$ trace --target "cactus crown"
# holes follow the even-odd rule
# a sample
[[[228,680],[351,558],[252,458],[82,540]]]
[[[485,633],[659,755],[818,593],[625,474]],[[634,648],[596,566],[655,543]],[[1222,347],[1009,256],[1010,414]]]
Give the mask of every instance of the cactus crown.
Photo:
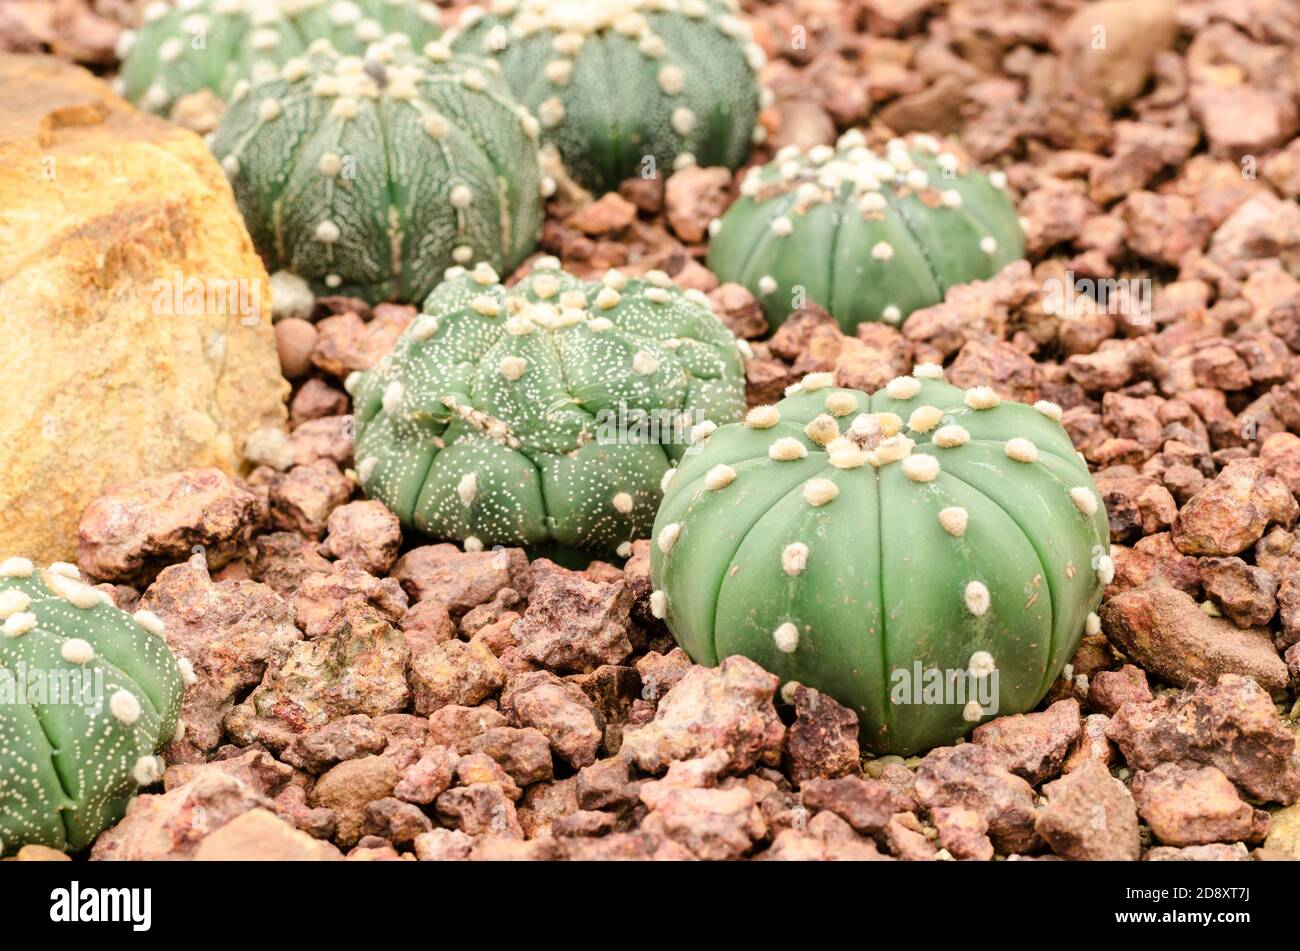
[[[546,142],[554,146],[571,176],[585,188],[604,191],[615,188],[624,178],[692,164],[739,166],[747,156],[755,128],[760,93],[755,75],[764,58],[733,0],[497,0],[488,12],[477,6],[467,7],[446,39],[458,49],[499,61],[505,79],[542,123]]]
[[[679,290],[661,271],[636,280],[611,271],[602,282],[584,282],[563,272],[554,258],[542,258],[531,275],[512,288],[501,286],[492,268],[454,269],[430,296],[422,313],[377,368],[350,380],[357,422],[357,474],[367,493],[388,505],[404,522],[431,536],[462,540],[471,549],[497,544],[534,546],[553,541],[565,546],[628,554],[631,540],[646,536],[661,496],[660,481],[686,449],[691,433],[738,418],[744,405],[742,363],[736,342],[699,292]]]
[[[1023,235],[1013,206],[1004,193],[1005,175],[998,171],[987,176],[967,169],[960,157],[929,136],[891,140],[883,156],[870,151],[857,130],[842,135],[836,147],[818,146],[805,153],[793,146],[781,150],[770,164],[746,174],[739,199],[710,228],[709,266],[722,280],[742,283],[760,298],[770,322],[778,323],[807,300],[825,307],[850,333],[863,321],[901,322],[912,310],[938,303],[952,285],[988,277],[1023,255]]]
[[[0,855],[30,843],[75,851],[87,845],[102,829],[119,819],[139,786],[151,784],[161,776],[163,761],[155,754],[177,734],[184,670],[162,639],[162,623],[148,611],[131,616],[111,605],[107,595],[81,580],[75,566],[61,563],[37,570],[27,559],[9,558],[0,567]]]
[[[141,30],[123,32],[117,50],[123,62],[120,89],[123,95],[152,112],[167,114],[180,97],[206,89],[224,102],[240,79],[266,78],[293,56],[301,56],[312,41],[322,38],[343,53],[362,54],[373,44],[399,34],[407,37],[417,48],[440,35],[440,15],[434,4],[412,0],[182,0],[174,4],[156,1],[145,8]]]
[[[776,405],[753,408],[742,423],[718,428],[702,453],[686,459],[668,484],[654,529],[652,607],[695,661],[711,665],[732,654],[745,654],[786,680],[813,686],[858,711],[864,743],[872,750],[907,753],[952,741],[984,716],[1032,709],[1070,659],[1113,571],[1108,553],[1109,527],[1087,468],[1077,456],[1052,404],[1005,403],[987,386],[963,391],[935,379],[941,368],[929,364],[872,395],[834,387],[831,374],[812,374]],[[961,680],[964,689],[993,685],[991,696],[943,697],[932,702],[895,696],[895,688],[917,668]]]
[[[305,57],[288,60],[274,78],[238,84],[212,145],[226,170],[254,241],[272,271],[286,270],[307,279],[317,293],[348,294],[371,300],[421,301],[449,265],[482,259],[500,268],[513,268],[533,249],[542,221],[541,177],[537,157],[537,121],[516,103],[498,79],[477,60],[455,56],[435,42],[417,56],[400,36],[390,43],[372,45],[365,59],[339,55],[325,40],[314,41]]]

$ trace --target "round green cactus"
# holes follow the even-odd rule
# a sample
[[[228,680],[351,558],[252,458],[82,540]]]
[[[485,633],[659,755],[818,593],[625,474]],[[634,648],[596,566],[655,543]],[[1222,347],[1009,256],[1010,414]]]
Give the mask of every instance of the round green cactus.
[[[962,160],[928,136],[914,137],[911,148],[901,140],[892,140],[882,157],[868,150],[859,131],[844,134],[835,148],[819,145],[805,154],[793,146],[782,150],[770,164],[749,172],[742,183],[740,198],[710,228],[709,266],[721,280],[742,283],[760,299],[770,323],[777,324],[808,301],[826,308],[848,333],[867,320],[900,323],[911,311],[938,303],[952,285],[990,277],[1007,264],[1023,256],[1023,237],[1016,211],[1004,192],[1005,174],[996,171],[988,176],[962,168]]]
[[[113,606],[106,594],[81,580],[76,567],[62,562],[39,570],[24,558],[9,558],[0,565],[0,855],[33,843],[72,851],[85,847],[101,830],[120,819],[139,787],[159,780],[164,765],[156,753],[182,731],[178,717],[184,681],[194,674],[186,661],[178,661],[164,643],[162,621],[147,611],[131,616]]]
[[[543,258],[520,284],[506,289],[489,266],[452,270],[427,301],[421,314],[376,369],[347,381],[355,401],[357,474],[368,495],[384,502],[404,523],[432,536],[460,540],[471,550],[496,544],[537,546],[553,542],[563,547],[629,554],[631,540],[647,536],[662,494],[661,480],[692,439],[741,416],[745,400],[740,346],[697,291],[680,291],[662,271],[634,280],[611,270],[601,282],[584,282],[561,271],[555,258]]]
[[[272,272],[287,271],[306,279],[316,293],[343,294],[374,300],[421,301],[449,266],[483,259],[504,270],[514,269],[534,248],[543,219],[541,174],[537,154],[537,123],[478,60],[453,56],[436,43],[414,56],[401,42],[372,46],[365,59],[339,55],[324,41],[313,42],[306,57],[289,60],[275,77],[237,88],[212,144],[228,175],[255,244]]]
[[[406,36],[417,49],[441,35],[439,10],[431,3],[411,0],[181,0],[177,3],[155,2],[145,8],[141,30],[122,32],[117,53],[123,61],[118,86],[124,97],[153,112],[166,115],[179,98],[205,89],[224,102],[239,82],[271,75],[291,57],[301,56],[312,41],[323,38],[341,52],[362,55],[370,45],[396,34]]]
[[[756,73],[763,64],[763,52],[750,39],[750,26],[736,14],[735,0],[497,0],[488,14],[478,6],[467,7],[446,40],[459,50],[496,59],[508,84],[542,122],[545,141],[555,148],[572,178],[585,188],[606,192],[628,177],[691,164],[738,166],[745,160],[755,135],[760,96]]]
[[[910,753],[953,741],[985,716],[1026,711],[1038,702],[1075,651],[1112,575],[1107,519],[1090,476],[1059,422],[1058,406],[1003,403],[988,386],[963,391],[939,381],[941,369],[925,364],[872,395],[833,387],[831,374],[810,374],[776,405],[754,408],[740,424],[723,426],[669,478],[654,530],[652,606],[695,662],[712,665],[733,654],[747,655],[784,679],[815,687],[858,712],[864,746],[878,752]]]

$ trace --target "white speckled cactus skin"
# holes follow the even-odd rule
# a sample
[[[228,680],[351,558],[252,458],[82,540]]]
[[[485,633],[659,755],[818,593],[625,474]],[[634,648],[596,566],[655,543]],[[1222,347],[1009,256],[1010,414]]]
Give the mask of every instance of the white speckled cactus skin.
[[[237,88],[211,146],[227,172],[254,242],[272,272],[287,271],[306,279],[315,293],[353,295],[369,300],[422,301],[449,266],[483,260],[503,270],[513,269],[534,248],[543,218],[536,120],[515,102],[499,80],[477,60],[454,56],[435,43],[414,54],[401,42],[372,46],[365,59],[339,55],[323,41],[315,42],[305,57],[288,60],[277,77]]]
[[[531,275],[512,288],[502,286],[489,266],[451,273],[427,300],[424,310],[378,368],[349,380],[357,423],[357,474],[368,495],[387,504],[405,523],[431,536],[460,540],[471,550],[496,544],[538,546],[554,542],[562,547],[629,554],[631,540],[647,536],[662,494],[661,481],[688,448],[691,429],[738,420],[744,405],[743,365],[737,342],[698,292],[682,292],[661,271],[633,280],[611,271],[602,282],[584,282],[561,271],[555,258],[542,258]],[[620,406],[626,419],[644,410],[660,423],[655,429],[617,426]]]
[[[783,148],[768,165],[747,172],[739,199],[710,228],[709,266],[722,280],[742,283],[760,299],[770,323],[778,324],[806,300],[825,307],[849,334],[862,322],[877,321],[899,324],[914,310],[940,302],[951,286],[988,277],[1024,255],[1023,236],[1014,207],[1004,191],[1005,175],[998,171],[987,176],[964,167],[962,160],[928,135],[891,141],[882,156],[871,152],[856,129],[842,136],[835,148],[821,145],[804,153],[796,147]]]
[[[1097,630],[1096,609],[1113,574],[1107,517],[1088,471],[1059,422],[1059,406],[1003,402],[988,386],[962,390],[940,381],[938,365],[923,365],[874,394],[834,387],[832,374],[812,374],[774,406],[755,407],[742,423],[718,428],[702,453],[687,458],[667,485],[654,530],[651,607],[696,662],[711,665],[732,654],[746,655],[783,679],[817,688],[858,712],[864,746],[874,751],[906,754],[953,742],[983,718],[1032,710],[1061,672],[1087,629]],[[918,662],[923,669],[982,677],[997,673],[994,710],[971,699],[922,703],[894,699],[895,672],[910,673]]]
[[[507,83],[543,123],[544,141],[555,146],[571,177],[585,188],[600,191],[615,189],[621,180],[646,172],[646,156],[653,157],[656,174],[691,164],[739,166],[745,159],[755,136],[760,94],[756,73],[763,64],[763,51],[750,40],[750,26],[738,16],[735,0],[496,0],[489,9],[467,7],[445,40],[463,52],[495,58]]]
[[[118,52],[123,62],[118,84],[123,95],[144,108],[165,115],[180,97],[206,89],[225,101],[238,81],[270,76],[291,57],[300,56],[314,39],[325,39],[342,53],[361,54],[372,44],[395,34],[405,35],[416,49],[440,35],[440,15],[434,4],[418,0],[180,0],[176,3],[156,2],[145,8],[142,29],[123,33]]]
[[[164,763],[156,754],[180,732],[178,717],[185,678],[193,675],[186,661],[177,661],[162,638],[162,622],[147,611],[131,616],[113,606],[105,594],[80,580],[75,566],[59,563],[40,570],[22,558],[11,558],[0,563],[0,855],[32,843],[73,851],[84,848],[101,830],[119,820],[139,787],[160,779]]]

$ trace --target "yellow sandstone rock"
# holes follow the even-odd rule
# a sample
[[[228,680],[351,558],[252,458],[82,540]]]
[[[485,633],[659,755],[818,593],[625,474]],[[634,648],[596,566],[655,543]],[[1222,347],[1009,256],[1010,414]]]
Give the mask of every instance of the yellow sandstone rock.
[[[268,278],[247,234],[226,179],[198,136],[136,111],[88,72],[46,57],[0,56],[0,274],[0,552],[46,562],[75,556],[77,522],[83,507],[111,484],[204,464],[238,470],[244,439],[254,430],[283,421],[286,390],[277,362]]]

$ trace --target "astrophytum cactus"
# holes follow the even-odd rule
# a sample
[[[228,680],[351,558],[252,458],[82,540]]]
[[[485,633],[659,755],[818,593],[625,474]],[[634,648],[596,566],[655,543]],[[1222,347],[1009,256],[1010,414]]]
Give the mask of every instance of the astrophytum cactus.
[[[605,192],[631,176],[664,173],[690,164],[740,166],[755,136],[760,92],[756,74],[764,59],[732,0],[497,0],[489,12],[478,6],[467,7],[445,39],[464,52],[494,58],[512,89],[541,121],[545,141],[555,147],[570,176],[585,188]]]
[[[155,2],[145,7],[141,29],[122,32],[117,52],[123,61],[117,86],[125,97],[155,113],[167,115],[179,98],[203,91],[224,102],[239,81],[271,75],[290,58],[302,55],[312,40],[324,39],[342,53],[362,55],[370,45],[396,34],[406,36],[415,49],[440,36],[440,13],[432,3],[413,0],[183,0],[177,3]]]
[[[409,302],[421,302],[449,266],[483,260],[505,270],[514,269],[534,247],[543,218],[536,122],[480,61],[451,55],[439,44],[429,44],[421,54],[412,54],[401,41],[372,45],[366,59],[336,54],[324,40],[312,44],[305,57],[288,60],[276,77],[237,86],[211,146],[230,178],[252,238],[272,272],[286,271],[307,280],[314,292]]]
[[[966,168],[963,160],[929,136],[916,136],[910,144],[892,139],[883,156],[869,151],[860,132],[852,131],[841,137],[836,147],[817,146],[805,153],[792,146],[781,150],[770,164],[750,171],[742,182],[739,199],[710,226],[709,268],[722,280],[744,284],[760,299],[770,323],[777,324],[810,301],[827,309],[850,334],[863,321],[901,322],[911,311],[940,302],[952,285],[989,277],[1023,255],[1023,237],[1016,211],[1005,193],[1006,178],[1000,171],[985,175]]]
[[[398,341],[394,353],[373,370],[347,381],[355,400],[357,476],[369,496],[383,501],[406,524],[430,536],[461,540],[470,551],[493,545],[559,546],[628,555],[632,540],[647,537],[662,494],[661,480],[694,439],[740,416],[744,405],[742,359],[737,342],[697,291],[681,291],[660,271],[635,279],[610,271],[601,282],[584,282],[561,271],[555,258],[542,258],[531,275],[512,288],[502,286],[492,268],[454,269],[426,302],[424,311]]]
[[[32,843],[73,851],[83,848],[103,829],[120,819],[139,787],[157,782],[165,765],[157,753],[183,730],[178,717],[184,683],[194,675],[187,661],[176,659],[164,642],[162,621],[146,610],[130,615],[114,607],[106,594],[81,580],[76,566],[60,562],[40,570],[24,558],[0,561],[0,855]]]
[[[696,662],[712,666],[729,655],[746,655],[782,678],[816,688],[857,711],[864,746],[876,752],[910,753],[953,741],[986,716],[1026,711],[1038,702],[1072,656],[1085,629],[1096,630],[1102,589],[1113,575],[1107,519],[1090,476],[1059,422],[1059,406],[1002,402],[990,387],[961,390],[940,381],[938,365],[923,365],[873,395],[833,387],[830,374],[813,374],[789,389],[786,400],[750,410],[742,423],[721,427],[669,477],[654,529],[651,608]]]

